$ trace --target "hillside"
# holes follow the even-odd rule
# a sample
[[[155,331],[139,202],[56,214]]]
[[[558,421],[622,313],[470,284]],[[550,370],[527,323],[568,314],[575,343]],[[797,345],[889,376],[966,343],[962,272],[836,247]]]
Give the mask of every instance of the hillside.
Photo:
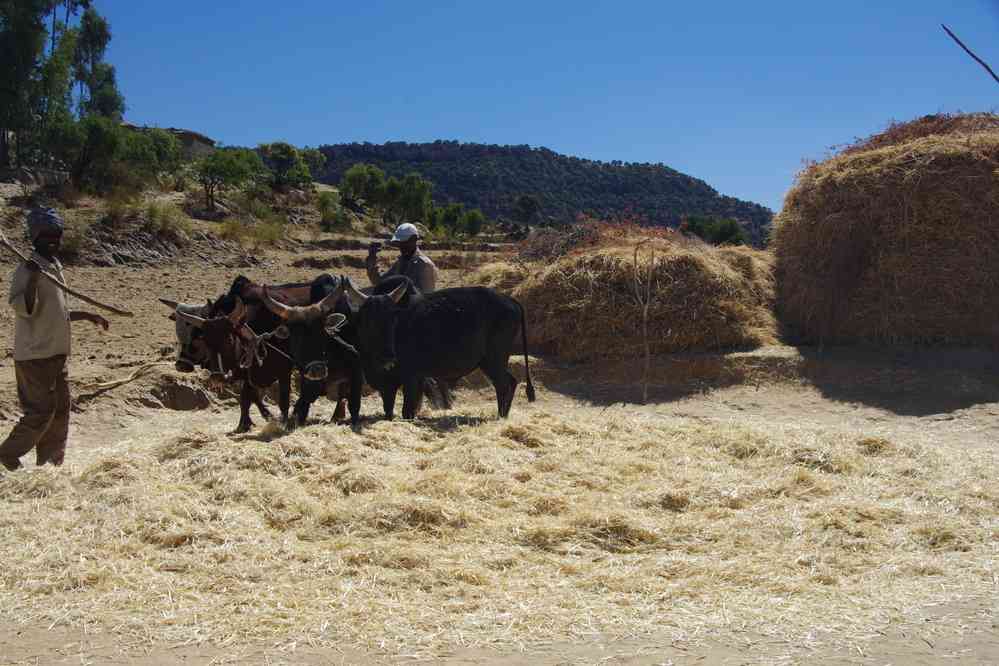
[[[401,176],[414,170],[434,182],[433,198],[438,205],[452,201],[481,209],[487,216],[513,218],[514,202],[521,194],[534,194],[541,201],[541,217],[562,223],[573,222],[581,213],[603,218],[633,217],[652,224],[676,226],[683,215],[701,215],[736,218],[745,226],[756,244],[763,244],[773,215],[770,210],[757,204],[722,195],[704,182],[663,165],[596,161],[562,155],[545,148],[460,143],[455,140],[419,144],[391,142],[382,145],[353,143],[320,146],[328,162],[316,179],[329,184],[337,183],[348,168],[359,161],[374,164],[390,175]]]

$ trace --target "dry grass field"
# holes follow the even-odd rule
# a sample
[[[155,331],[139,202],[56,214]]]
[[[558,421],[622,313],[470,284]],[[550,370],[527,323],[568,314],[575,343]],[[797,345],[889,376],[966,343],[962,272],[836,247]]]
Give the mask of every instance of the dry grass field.
[[[313,277],[317,268],[292,265],[303,249],[270,251],[248,268],[175,263],[143,268],[69,268],[69,280],[96,296],[128,306],[138,317],[114,320],[108,334],[77,325],[72,373],[77,402],[66,466],[0,475],[0,663],[692,663],[994,663],[999,657],[994,627],[999,543],[999,492],[995,443],[999,390],[986,375],[948,375],[947,383],[914,383],[909,369],[884,356],[856,361],[858,390],[846,393],[787,369],[788,347],[748,355],[759,371],[738,381],[702,381],[667,364],[658,370],[649,405],[635,404],[624,366],[567,366],[547,357],[532,360],[540,399],[530,406],[519,392],[508,420],[498,421],[492,389],[474,377],[460,389],[452,411],[425,411],[415,422],[381,420],[377,396],[365,397],[359,429],[327,424],[333,406],[319,402],[309,426],[290,432],[260,422],[249,435],[229,435],[237,422],[234,403],[163,364],[127,385],[99,393],[87,386],[126,375],[147,362],[171,359],[172,327],[155,295],[191,300],[221,291],[239,271],[268,282]],[[0,417],[4,434],[17,415],[11,359],[0,357]],[[0,313],[0,351],[10,348],[10,313]],[[468,271],[458,260],[443,282],[456,285]],[[337,270],[361,278],[356,260],[340,259]],[[886,387],[906,387],[902,402],[883,401]],[[714,354],[728,364],[738,355]]]

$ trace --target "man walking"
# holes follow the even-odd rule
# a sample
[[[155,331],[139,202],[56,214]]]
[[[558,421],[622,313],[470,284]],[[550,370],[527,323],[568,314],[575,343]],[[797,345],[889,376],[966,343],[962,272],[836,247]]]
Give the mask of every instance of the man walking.
[[[400,257],[385,273],[379,274],[377,263],[377,254],[382,244],[377,242],[370,244],[366,264],[367,273],[373,287],[389,276],[403,275],[411,279],[416,286],[424,293],[433,292],[436,286],[437,269],[431,260],[418,249],[419,232],[416,226],[410,223],[405,223],[398,226],[389,243],[396,246],[400,251]]]
[[[10,472],[22,467],[19,458],[36,448],[36,464],[61,465],[64,459],[69,424],[70,396],[67,380],[67,359],[70,353],[70,321],[85,320],[108,330],[109,324],[102,316],[87,312],[68,310],[65,293],[49,280],[42,278],[39,271],[43,270],[65,283],[61,264],[56,256],[61,245],[64,223],[53,209],[35,209],[28,215],[27,226],[34,250],[28,261],[20,264],[11,276],[8,302],[15,311],[14,358],[19,401],[24,414],[0,447],[0,463]]]

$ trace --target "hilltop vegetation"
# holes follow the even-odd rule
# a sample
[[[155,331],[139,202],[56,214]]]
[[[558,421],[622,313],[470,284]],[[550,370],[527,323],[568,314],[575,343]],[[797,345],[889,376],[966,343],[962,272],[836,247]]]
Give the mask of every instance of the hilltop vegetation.
[[[456,201],[481,210],[488,217],[523,221],[526,213],[533,223],[569,224],[583,215],[600,219],[629,219],[653,225],[678,226],[686,215],[736,219],[742,224],[755,244],[764,243],[773,213],[763,206],[720,194],[704,182],[660,164],[601,162],[562,155],[545,148],[460,143],[456,141],[437,141],[421,145],[401,142],[325,145],[319,148],[326,158],[325,167],[314,175],[318,181],[336,185],[350,167],[359,162],[374,164],[390,176],[402,177],[416,171],[434,183],[433,198],[438,205]],[[537,200],[536,212],[520,204],[525,195]]]

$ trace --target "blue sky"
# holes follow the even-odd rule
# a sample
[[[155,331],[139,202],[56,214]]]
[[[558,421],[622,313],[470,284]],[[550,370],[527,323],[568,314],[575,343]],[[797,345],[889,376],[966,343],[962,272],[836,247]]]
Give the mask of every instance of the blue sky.
[[[934,112],[991,110],[999,105],[999,87],[945,35],[938,25],[944,21],[978,54],[999,68],[999,4],[996,0],[814,3],[792,2],[589,2],[585,1],[425,2],[239,1],[148,3],[131,0],[95,0],[114,32],[108,58],[117,68],[131,123],[192,128],[230,145],[251,145],[281,139],[300,146],[357,141],[431,141],[437,139],[539,146],[591,159],[660,162],[708,182],[719,191],[778,209],[804,159],[821,159],[830,147],[882,129],[890,121]]]

